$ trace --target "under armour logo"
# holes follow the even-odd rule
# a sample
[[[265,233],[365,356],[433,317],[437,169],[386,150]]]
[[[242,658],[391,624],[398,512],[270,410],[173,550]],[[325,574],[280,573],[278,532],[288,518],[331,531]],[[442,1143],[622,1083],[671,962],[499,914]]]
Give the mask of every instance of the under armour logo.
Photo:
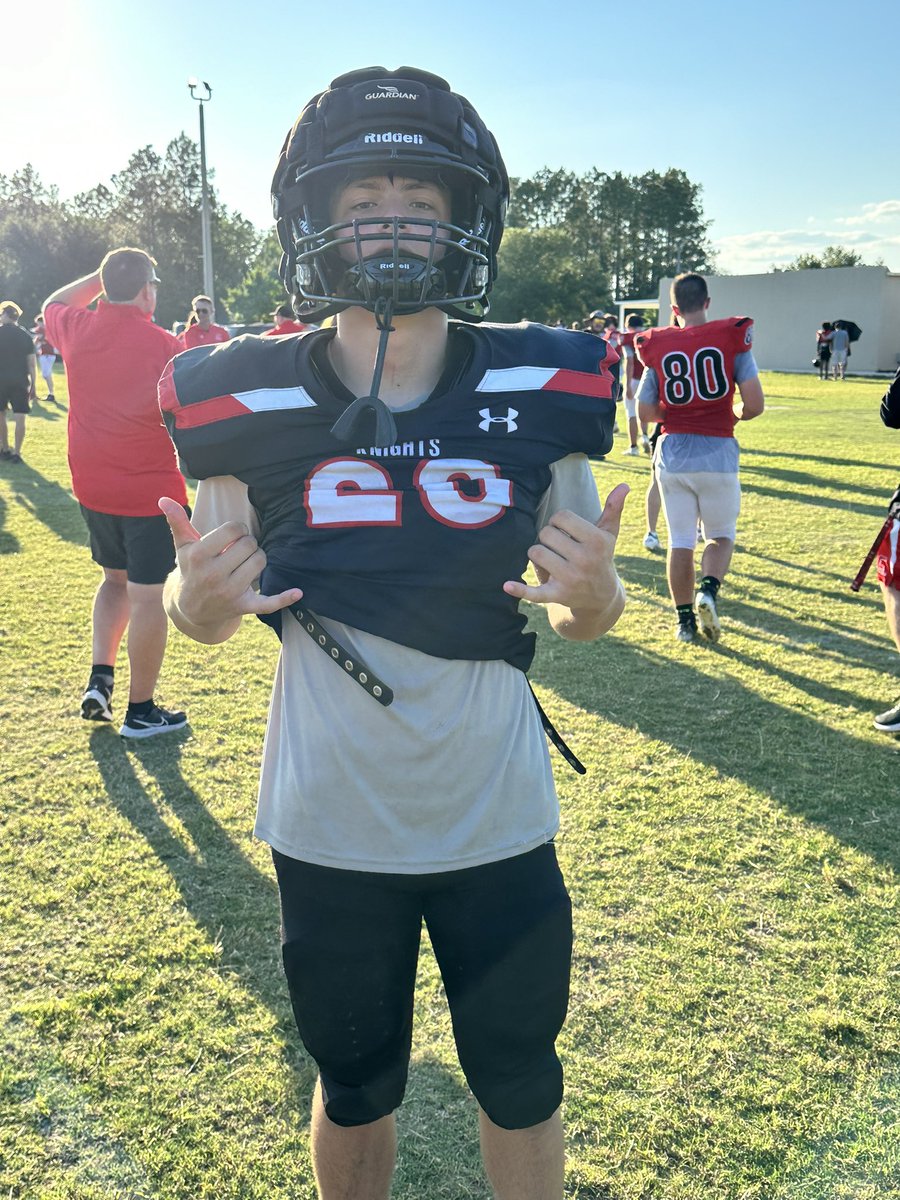
[[[501,423],[506,426],[506,432],[514,432],[517,428],[517,424],[515,419],[519,415],[518,411],[508,407],[506,416],[494,416],[489,408],[479,410],[479,414],[483,419],[479,424],[479,428],[488,433],[492,424]]]

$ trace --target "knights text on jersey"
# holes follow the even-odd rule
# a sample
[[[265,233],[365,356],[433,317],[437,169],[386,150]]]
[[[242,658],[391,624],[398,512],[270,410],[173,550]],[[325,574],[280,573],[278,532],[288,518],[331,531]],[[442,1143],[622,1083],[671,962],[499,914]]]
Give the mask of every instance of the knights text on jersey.
[[[267,595],[300,586],[312,611],[441,658],[502,659],[526,670],[534,654],[534,634],[525,635],[517,601],[502,591],[503,581],[522,576],[536,533],[536,510],[550,482],[550,464],[571,453],[604,454],[611,448],[614,410],[610,367],[617,356],[600,338],[537,326],[453,326],[452,336],[470,340],[469,364],[448,389],[414,409],[394,412],[398,438],[393,446],[371,445],[375,427],[364,418],[356,427],[352,443],[338,441],[330,429],[347,406],[326,388],[310,357],[318,344],[336,332],[328,328],[285,340],[242,337],[216,348],[201,347],[175,357],[160,380],[160,402],[165,421],[187,470],[199,479],[230,474],[245,482],[261,525],[260,541],[268,558],[260,588]]]
[[[652,329],[635,337],[635,348],[646,367],[655,371],[657,377],[659,400],[664,410],[664,428],[667,433],[694,433],[708,436],[731,437],[736,423],[733,407],[735,386],[734,365],[736,357],[752,348],[753,324],[749,317],[731,317],[682,328],[670,326]]]

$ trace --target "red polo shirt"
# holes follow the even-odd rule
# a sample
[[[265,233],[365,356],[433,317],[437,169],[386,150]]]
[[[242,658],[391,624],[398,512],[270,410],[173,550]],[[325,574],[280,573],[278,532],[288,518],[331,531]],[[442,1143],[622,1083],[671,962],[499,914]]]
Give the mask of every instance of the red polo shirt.
[[[157,396],[157,382],[165,366],[183,347],[173,335],[152,323],[151,316],[132,304],[109,304],[101,299],[96,311],[53,302],[45,311],[45,331],[65,360],[69,390],[68,455],[74,493],[85,508],[120,516],[157,516],[157,498],[166,494],[184,504],[187,498],[184,480],[178,468],[174,448],[161,420]]]
[[[180,336],[181,348],[190,349],[199,346],[216,344],[230,340],[230,335],[224,327],[212,323],[207,330],[202,330],[199,323],[195,324],[185,329]]]
[[[310,328],[308,325],[291,319],[285,319],[281,325],[265,331],[259,336],[282,336],[295,333],[304,332]]]

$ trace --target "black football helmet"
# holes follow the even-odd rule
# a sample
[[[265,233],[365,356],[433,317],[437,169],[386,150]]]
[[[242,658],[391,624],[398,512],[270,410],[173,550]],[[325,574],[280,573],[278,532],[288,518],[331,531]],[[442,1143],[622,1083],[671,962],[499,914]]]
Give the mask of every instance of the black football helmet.
[[[295,311],[304,319],[318,320],[353,305],[399,316],[435,306],[467,321],[482,321],[488,310],[487,295],[494,281],[509,194],[508,176],[495,140],[470,103],[438,76],[407,66],[391,71],[378,65],[342,75],[308,102],[285,140],[272,183],[273,209],[283,254],[280,273],[287,290],[293,294]],[[377,231],[371,221],[332,224],[330,206],[338,188],[365,174],[400,175],[435,180],[450,189],[451,221],[388,218]],[[393,237],[393,251],[384,252],[386,236]],[[374,241],[380,249],[366,253]]]

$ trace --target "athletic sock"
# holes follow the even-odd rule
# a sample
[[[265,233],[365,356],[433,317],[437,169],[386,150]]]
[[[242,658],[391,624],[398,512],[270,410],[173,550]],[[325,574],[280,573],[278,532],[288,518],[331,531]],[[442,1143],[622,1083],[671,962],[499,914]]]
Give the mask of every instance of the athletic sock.
[[[114,665],[100,664],[94,663],[91,669],[91,679],[99,676],[111,689],[113,686],[115,669]]]
[[[694,610],[692,602],[686,604],[676,605],[676,612],[679,624],[683,624],[691,621],[694,617]]]
[[[152,697],[148,700],[143,702],[129,702],[126,715],[131,715],[140,717],[145,716],[150,713],[154,706],[154,701]]]
[[[699,590],[708,592],[715,600],[721,587],[721,581],[715,577],[711,576],[704,576],[700,581]]]

